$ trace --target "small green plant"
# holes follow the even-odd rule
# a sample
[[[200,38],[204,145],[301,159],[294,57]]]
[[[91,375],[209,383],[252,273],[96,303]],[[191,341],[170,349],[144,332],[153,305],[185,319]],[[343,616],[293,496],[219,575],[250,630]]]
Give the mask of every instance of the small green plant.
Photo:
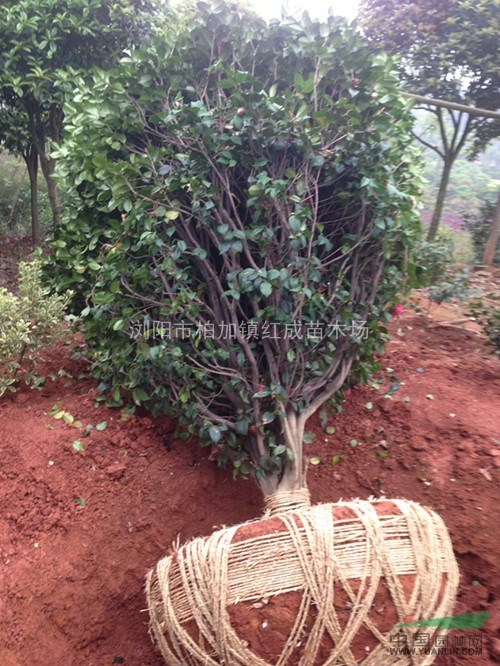
[[[3,288],[0,289],[0,397],[7,391],[15,392],[19,373],[23,373],[26,382],[37,388],[43,382],[43,378],[37,376],[34,370],[33,354],[38,347],[55,341],[64,329],[64,314],[72,295],[71,291],[61,295],[50,295],[41,285],[41,263],[39,259],[32,262],[21,262],[19,268],[20,275],[19,284],[19,297]]]
[[[431,302],[439,304],[454,299],[465,300],[476,294],[476,290],[468,288],[469,272],[467,269],[462,269],[444,279],[440,280],[437,284],[432,284],[429,289],[429,308]]]
[[[421,240],[415,247],[409,259],[408,266],[409,287],[420,288],[434,284],[444,277],[452,261],[454,248],[452,240],[448,237],[439,236],[437,240],[433,241],[429,241]]]
[[[500,356],[500,308],[492,304],[487,304],[481,299],[476,299],[469,303],[470,314],[475,317],[478,322],[482,327],[487,336],[492,347],[492,351],[495,355]]]

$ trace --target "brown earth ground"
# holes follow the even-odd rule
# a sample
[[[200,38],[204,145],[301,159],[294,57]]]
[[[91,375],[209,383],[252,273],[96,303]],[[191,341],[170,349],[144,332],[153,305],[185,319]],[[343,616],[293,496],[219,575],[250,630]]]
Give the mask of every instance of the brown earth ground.
[[[41,355],[38,372],[48,378],[40,391],[26,387],[0,400],[0,666],[103,666],[122,663],[131,666],[159,666],[163,663],[150,642],[143,590],[144,575],[175,541],[208,534],[215,528],[255,518],[262,510],[262,498],[253,482],[233,481],[230,472],[218,469],[195,441],[181,442],[174,435],[175,425],[168,420],[127,415],[96,403],[96,383],[88,377],[86,361],[71,359],[74,339]],[[498,474],[500,463],[500,361],[492,356],[474,321],[470,331],[436,324],[437,320],[457,320],[456,306],[434,308],[430,322],[410,307],[391,326],[392,338],[383,357],[380,389],[356,387],[346,399],[342,413],[328,418],[329,433],[315,417],[307,427],[316,436],[305,452],[313,462],[308,465],[307,480],[314,502],[374,496],[403,497],[420,502],[438,511],[448,525],[461,571],[461,586],[455,614],[487,611],[490,615],[482,630],[452,632],[450,638],[481,640],[482,655],[437,657],[435,664],[484,666],[500,662],[500,548]],[[50,414],[56,404],[76,419],[72,425]],[[422,307],[422,295],[416,295],[415,307]],[[74,441],[82,442],[83,451],[73,448]],[[94,426],[85,437],[86,426]],[[103,430],[94,427],[105,422]]]

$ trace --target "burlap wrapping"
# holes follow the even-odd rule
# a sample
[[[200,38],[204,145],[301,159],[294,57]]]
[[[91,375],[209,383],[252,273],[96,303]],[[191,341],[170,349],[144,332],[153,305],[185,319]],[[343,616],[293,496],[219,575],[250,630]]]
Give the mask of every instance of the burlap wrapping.
[[[282,523],[282,529],[242,541],[232,542],[241,525],[221,530],[206,538],[198,538],[174,550],[173,554],[162,559],[147,577],[146,590],[153,637],[168,665],[282,666],[288,663],[304,631],[310,608],[314,608],[314,624],[308,625],[307,640],[300,659],[290,660],[302,666],[333,665],[353,666],[428,665],[436,658],[432,655],[392,655],[394,631],[382,633],[368,614],[382,579],[389,592],[400,622],[449,616],[454,605],[458,581],[458,571],[447,529],[438,515],[414,502],[390,499],[396,510],[392,515],[379,515],[376,510],[377,501],[356,501],[308,506],[307,494],[271,497],[264,518],[277,515]],[[235,632],[226,607],[295,591],[303,593],[300,608],[280,656],[271,663],[258,657]],[[362,661],[354,657],[351,645],[361,626],[369,630],[376,639],[376,647]],[[334,601],[334,592],[341,586],[352,602],[349,620],[340,621]],[[316,656],[326,633],[333,647],[328,658],[319,662]],[[352,511],[353,518],[334,520],[335,507],[344,507]],[[404,590],[399,575],[412,574],[412,591]],[[417,627],[402,627],[410,645]],[[445,629],[430,627],[425,629],[428,635],[445,633]],[[195,641],[192,630],[193,620],[197,628]]]

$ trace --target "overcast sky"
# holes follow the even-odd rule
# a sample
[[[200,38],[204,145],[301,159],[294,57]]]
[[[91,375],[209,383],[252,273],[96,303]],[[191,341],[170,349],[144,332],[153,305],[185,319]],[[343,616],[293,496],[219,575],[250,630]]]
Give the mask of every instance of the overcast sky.
[[[305,10],[306,8],[312,18],[325,18],[328,13],[328,8],[331,6],[335,14],[343,15],[350,19],[355,18],[358,10],[358,0],[289,0],[289,5],[295,14],[295,8]],[[280,18],[281,10],[282,0],[249,0],[261,15],[268,20],[273,17]]]

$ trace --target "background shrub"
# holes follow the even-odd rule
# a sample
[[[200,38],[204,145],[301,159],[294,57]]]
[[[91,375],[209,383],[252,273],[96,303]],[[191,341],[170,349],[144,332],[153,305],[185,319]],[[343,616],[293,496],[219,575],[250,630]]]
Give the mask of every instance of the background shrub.
[[[481,206],[478,213],[473,214],[467,213],[464,214],[464,225],[471,235],[475,252],[475,261],[480,264],[483,263],[483,257],[486,244],[492,224],[495,210],[495,201],[485,201]],[[500,266],[500,245],[498,243],[494,259],[494,265]]]
[[[16,391],[16,383],[19,372],[27,373],[28,381],[32,379],[31,374],[34,364],[33,352],[43,344],[49,344],[56,340],[64,330],[64,314],[72,294],[50,294],[42,285],[42,276],[41,261],[37,259],[31,262],[20,262],[19,297],[0,287],[0,396],[7,391]]]

